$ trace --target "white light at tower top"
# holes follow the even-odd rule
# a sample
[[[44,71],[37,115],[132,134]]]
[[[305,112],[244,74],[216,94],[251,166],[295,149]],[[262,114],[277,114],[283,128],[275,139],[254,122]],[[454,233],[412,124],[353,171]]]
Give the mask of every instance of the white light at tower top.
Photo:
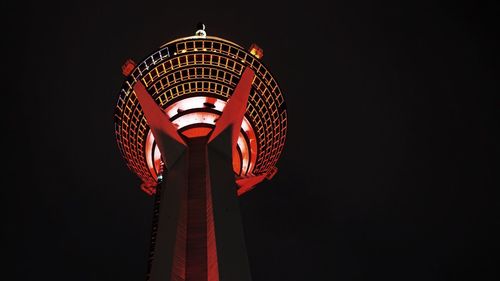
[[[197,30],[195,34],[197,36],[202,37],[206,37],[206,32],[205,30],[206,26],[202,23],[198,23],[197,26]]]

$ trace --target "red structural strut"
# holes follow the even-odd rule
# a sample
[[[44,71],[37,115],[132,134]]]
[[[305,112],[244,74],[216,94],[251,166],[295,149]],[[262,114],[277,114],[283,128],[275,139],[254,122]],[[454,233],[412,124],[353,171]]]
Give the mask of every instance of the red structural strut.
[[[174,139],[185,146],[187,145],[177,132],[176,127],[170,122],[169,118],[158,104],[154,100],[141,82],[142,81],[137,81],[134,86],[134,90],[136,94],[143,111],[146,117],[148,124],[151,128],[153,130],[153,135],[157,135],[154,131],[160,131]],[[160,151],[164,155],[165,151]]]
[[[254,71],[247,67],[244,71],[240,80],[225,107],[221,116],[217,121],[214,129],[210,137],[209,142],[216,138],[221,132],[229,126],[233,125],[232,141],[234,147],[236,144],[246,108],[253,80],[255,75]]]
[[[266,177],[265,173],[264,175],[255,176],[247,178],[244,178],[236,180],[237,183],[240,187],[237,192],[238,196],[244,194],[244,193],[249,191],[259,183],[263,181]]]

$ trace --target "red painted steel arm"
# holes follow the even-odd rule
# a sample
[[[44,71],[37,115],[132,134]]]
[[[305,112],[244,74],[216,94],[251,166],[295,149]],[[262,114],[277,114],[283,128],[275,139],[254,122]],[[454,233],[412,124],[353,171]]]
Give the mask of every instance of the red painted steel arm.
[[[233,125],[232,139],[234,145],[236,143],[246,109],[247,104],[253,80],[255,75],[254,71],[247,67],[244,71],[232,95],[226,105],[221,116],[217,121],[214,129],[210,137],[209,142],[210,142],[214,139],[229,126]]]
[[[134,90],[136,94],[145,116],[147,120],[148,124],[153,131],[156,139],[155,131],[160,131],[169,136],[178,142],[186,146],[184,141],[177,132],[176,127],[170,122],[169,118],[162,109],[153,99],[144,86],[139,80],[134,86]]]
[[[238,196],[239,196],[249,191],[254,188],[257,184],[261,182],[265,179],[266,175],[265,174],[263,175],[250,177],[248,178],[237,179],[236,182],[238,184],[239,188],[237,191]]]

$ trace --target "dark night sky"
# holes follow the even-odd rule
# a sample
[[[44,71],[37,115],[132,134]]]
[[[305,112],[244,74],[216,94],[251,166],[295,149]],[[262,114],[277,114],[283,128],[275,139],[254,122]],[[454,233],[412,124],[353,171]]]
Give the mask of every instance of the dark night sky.
[[[247,46],[256,41],[265,51],[264,61],[281,85],[288,105],[289,131],[285,151],[278,164],[279,172],[272,181],[265,182],[240,200],[253,281],[296,280],[498,280],[499,233],[494,231],[500,222],[498,181],[499,169],[499,34],[495,28],[500,8],[494,1],[444,4],[433,1],[407,2],[309,1],[299,4],[264,1],[238,1],[222,4],[211,1],[123,1],[107,2],[88,0],[84,1],[23,1],[12,7],[2,3],[3,39],[5,50],[2,60],[4,78],[3,107],[7,148],[2,157],[9,166],[2,177],[2,197],[6,215],[1,227],[6,238],[1,250],[9,261],[3,275],[14,274],[9,280],[144,280],[152,211],[152,199],[139,190],[139,179],[126,168],[114,140],[113,111],[122,80],[120,65],[128,58],[139,60],[168,40],[193,34],[196,22],[205,21],[209,35],[219,36]]]

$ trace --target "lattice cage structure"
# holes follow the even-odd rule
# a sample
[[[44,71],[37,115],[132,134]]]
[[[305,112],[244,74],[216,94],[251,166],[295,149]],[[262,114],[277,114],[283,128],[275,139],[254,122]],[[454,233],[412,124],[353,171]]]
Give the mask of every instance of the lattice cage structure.
[[[220,38],[208,36],[194,36],[175,40],[164,45],[137,65],[124,82],[119,94],[114,114],[116,139],[120,150],[129,168],[140,177],[144,183],[153,186],[157,183],[159,153],[155,147],[148,147],[152,142],[150,129],[133,89],[135,82],[139,80],[144,84],[154,99],[166,112],[173,123],[195,112],[205,112],[205,116],[215,116],[213,120],[205,121],[192,119],[191,124],[185,127],[180,126],[179,131],[196,126],[211,128],[221,112],[223,106],[230,97],[244,69],[249,66],[255,73],[251,91],[240,136],[243,141],[237,143],[240,156],[247,150],[248,156],[244,164],[244,157],[240,157],[238,164],[233,162],[236,178],[247,178],[275,172],[275,166],[282,152],[286,138],[287,124],[286,106],[279,86],[271,74],[258,58],[237,44]],[[204,107],[196,105],[196,100],[200,97],[215,101]],[[183,102],[192,108],[177,108]],[[214,106],[215,102],[222,106]]]

